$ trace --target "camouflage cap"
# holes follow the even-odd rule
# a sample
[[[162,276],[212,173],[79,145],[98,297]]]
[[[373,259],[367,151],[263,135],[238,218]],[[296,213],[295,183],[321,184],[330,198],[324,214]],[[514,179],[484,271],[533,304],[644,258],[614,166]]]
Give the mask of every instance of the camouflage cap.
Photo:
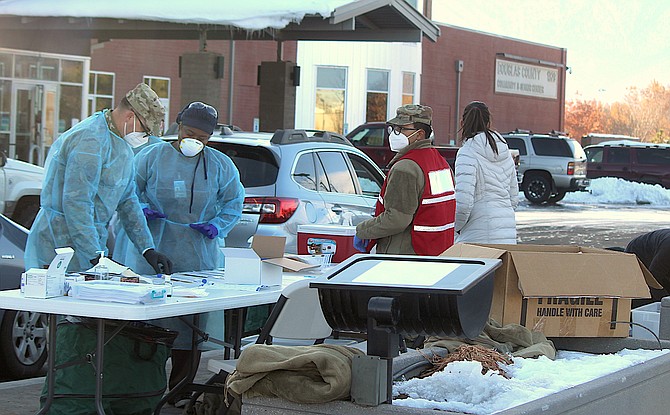
[[[140,83],[133,89],[126,94],[126,98],[135,112],[144,119],[146,125],[150,130],[150,134],[157,136],[162,136],[165,110],[156,93],[145,83]]]
[[[431,107],[418,104],[408,104],[398,108],[396,112],[396,116],[387,122],[388,124],[403,125],[411,124],[417,122],[432,125],[432,109]]]

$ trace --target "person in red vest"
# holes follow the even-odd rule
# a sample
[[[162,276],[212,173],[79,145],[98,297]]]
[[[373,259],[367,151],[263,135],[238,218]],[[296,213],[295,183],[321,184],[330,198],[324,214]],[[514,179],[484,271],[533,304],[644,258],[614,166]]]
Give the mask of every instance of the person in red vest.
[[[376,244],[376,252],[387,254],[439,255],[452,245],[454,241],[455,202],[453,174],[447,162],[433,146],[430,138],[432,131],[432,107],[410,104],[398,108],[396,116],[387,122],[390,149],[398,154],[389,162],[390,168],[376,205],[374,217],[357,225],[354,240],[354,247],[361,252],[369,252]]]

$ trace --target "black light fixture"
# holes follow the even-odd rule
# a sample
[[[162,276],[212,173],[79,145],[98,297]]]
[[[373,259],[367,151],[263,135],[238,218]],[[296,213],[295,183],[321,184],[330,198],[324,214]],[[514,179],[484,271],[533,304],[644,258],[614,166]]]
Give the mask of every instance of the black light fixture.
[[[391,403],[392,369],[392,359],[399,354],[398,340],[400,335],[411,336],[444,336],[474,338],[480,334],[488,320],[493,292],[493,274],[501,264],[500,259],[475,259],[442,257],[360,254],[351,257],[339,265],[325,278],[310,283],[310,287],[318,288],[321,307],[327,321],[334,330],[368,333],[367,356],[359,356],[354,359],[352,369],[352,400],[365,405],[377,405],[384,402]]]

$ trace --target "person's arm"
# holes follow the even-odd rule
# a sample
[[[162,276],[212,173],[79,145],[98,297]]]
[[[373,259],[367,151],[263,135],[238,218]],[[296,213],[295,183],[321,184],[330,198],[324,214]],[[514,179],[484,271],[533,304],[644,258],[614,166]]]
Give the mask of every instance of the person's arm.
[[[662,244],[656,248],[656,252],[648,268],[656,280],[663,286],[666,291],[670,292],[670,241],[660,243]]]
[[[94,200],[99,188],[103,162],[98,140],[90,139],[80,139],[76,137],[69,137],[72,142],[71,149],[66,161],[64,176],[62,200],[63,213],[75,254],[80,264],[84,266],[99,255],[95,252],[105,248],[99,245],[99,235],[95,225]]]
[[[405,230],[412,222],[419,205],[424,186],[424,179],[422,169],[412,160],[401,160],[395,164],[389,172],[384,199],[384,211],[378,216],[358,224],[356,230],[356,235],[362,239],[378,239],[398,234]]]
[[[477,183],[477,160],[462,148],[457,155],[455,163],[455,189],[456,209],[454,230],[458,233],[467,223],[474,205],[476,183]]]
[[[235,165],[226,155],[219,158],[222,168],[220,172],[221,176],[219,180],[220,185],[217,194],[217,199],[218,211],[217,215],[208,222],[217,228],[219,238],[224,238],[237,223],[241,219],[242,210],[245,194],[244,188],[240,181],[239,173]]]

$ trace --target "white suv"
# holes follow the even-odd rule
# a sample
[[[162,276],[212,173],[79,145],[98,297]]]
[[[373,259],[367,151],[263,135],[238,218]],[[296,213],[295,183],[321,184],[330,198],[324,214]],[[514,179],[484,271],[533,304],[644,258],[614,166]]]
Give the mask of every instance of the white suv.
[[[224,127],[221,131],[217,129],[208,142],[208,146],[218,150],[230,157],[240,172],[240,178],[246,193],[241,220],[226,237],[226,246],[249,247],[249,237],[256,234],[286,237],[286,253],[297,253],[297,227],[303,224],[329,224],[354,225],[373,216],[374,210],[384,179],[384,174],[366,154],[352,145],[348,139],[336,133],[324,131],[295,129],[278,130],[273,133],[259,133],[234,131]],[[165,141],[175,140],[177,136],[165,136]]]
[[[523,177],[520,187],[527,199],[534,204],[555,203],[563,199],[567,192],[578,191],[584,191],[589,184],[586,174],[586,156],[580,144],[563,133],[553,132],[546,134],[537,134],[527,131],[516,130],[510,133],[502,134],[511,149],[519,150],[520,157],[518,174]]]
[[[40,207],[40,196],[44,174],[44,168],[21,161],[7,158],[4,153],[0,152],[0,212],[26,228],[30,228]]]

